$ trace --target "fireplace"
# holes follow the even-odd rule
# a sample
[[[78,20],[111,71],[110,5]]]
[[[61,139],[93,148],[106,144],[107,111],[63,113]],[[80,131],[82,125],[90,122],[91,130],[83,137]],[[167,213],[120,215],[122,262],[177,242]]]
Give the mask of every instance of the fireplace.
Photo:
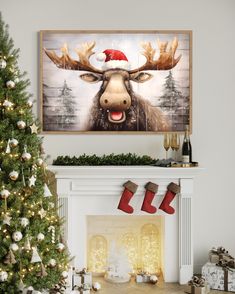
[[[192,211],[193,187],[193,179],[203,169],[199,168],[161,168],[145,166],[107,167],[63,167],[53,166],[49,168],[56,173],[57,183],[57,191],[61,207],[59,212],[60,216],[65,218],[64,233],[72,256],[75,256],[74,266],[79,269],[87,267],[98,274],[102,274],[109,265],[107,261],[112,247],[116,246],[125,249],[126,254],[132,262],[130,271],[135,272],[139,269],[143,270],[146,263],[143,258],[140,245],[137,246],[138,256],[134,262],[131,256],[131,249],[127,250],[127,242],[133,242],[133,238],[137,238],[137,243],[141,242],[141,230],[146,225],[153,234],[155,228],[157,236],[158,250],[154,253],[157,255],[155,269],[151,269],[150,272],[162,273],[165,282],[178,282],[183,285],[190,279],[193,273]],[[175,209],[175,214],[169,215],[159,210],[153,216],[140,210],[143,200],[145,191],[144,186],[149,180],[160,185],[153,204],[158,208],[165,194],[167,186],[171,181],[181,185],[181,192],[174,200],[173,205]],[[129,216],[116,208],[123,190],[122,184],[128,180],[131,180],[139,185],[138,189],[131,202],[135,212]],[[100,267],[91,262],[95,255],[95,251],[91,249],[102,243],[102,259]],[[123,230],[123,222],[128,224],[127,230]],[[117,231],[111,236],[110,232],[112,228]],[[107,226],[102,230],[102,225],[106,222]],[[119,240],[123,238],[123,243]]]
[[[118,267],[119,263],[126,264],[126,268],[130,268],[129,273],[133,274],[142,271],[154,274],[160,275],[162,271],[162,259],[164,244],[164,216],[109,216],[103,215],[105,216],[87,216],[87,262],[88,270],[95,274],[99,274],[104,275],[107,270],[111,268]],[[115,260],[117,257],[118,261]]]

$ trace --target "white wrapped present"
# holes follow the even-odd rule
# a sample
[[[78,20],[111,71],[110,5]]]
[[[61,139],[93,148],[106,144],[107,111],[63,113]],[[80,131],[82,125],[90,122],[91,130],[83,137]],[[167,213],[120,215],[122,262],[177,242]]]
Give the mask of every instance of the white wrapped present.
[[[79,287],[85,284],[89,286],[91,289],[92,285],[92,274],[91,272],[87,272],[84,268],[82,271],[74,271],[72,279],[72,287],[78,286]]]
[[[213,263],[207,262],[202,268],[202,275],[204,276],[206,281],[209,285],[211,289],[213,289],[225,291],[235,292],[235,269],[233,269],[226,267],[222,267],[217,265]]]

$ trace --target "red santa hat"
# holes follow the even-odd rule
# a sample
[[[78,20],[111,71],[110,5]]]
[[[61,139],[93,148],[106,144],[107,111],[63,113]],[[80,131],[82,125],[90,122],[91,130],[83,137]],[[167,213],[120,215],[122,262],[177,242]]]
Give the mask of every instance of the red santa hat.
[[[104,61],[103,69],[105,70],[110,69],[121,68],[119,69],[129,70],[130,67],[129,64],[128,60],[126,56],[122,51],[113,49],[107,49],[97,55],[96,57],[98,61]]]

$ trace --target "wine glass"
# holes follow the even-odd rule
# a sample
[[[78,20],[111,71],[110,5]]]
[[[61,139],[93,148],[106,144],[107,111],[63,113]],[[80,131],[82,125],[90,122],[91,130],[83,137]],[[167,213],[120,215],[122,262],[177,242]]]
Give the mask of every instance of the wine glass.
[[[165,150],[166,150],[166,160],[168,157],[168,151],[170,147],[170,138],[168,133],[165,133],[164,136],[164,141],[163,145]]]

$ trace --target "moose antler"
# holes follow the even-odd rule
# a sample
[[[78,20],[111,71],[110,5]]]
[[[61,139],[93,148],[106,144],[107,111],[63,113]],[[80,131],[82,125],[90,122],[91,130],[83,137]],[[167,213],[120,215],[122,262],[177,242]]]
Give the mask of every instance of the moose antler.
[[[82,70],[95,73],[103,73],[103,71],[92,66],[89,60],[89,59],[95,52],[91,50],[95,47],[95,42],[90,42],[92,43],[84,43],[80,49],[76,49],[79,59],[79,61],[77,60],[72,59],[69,55],[67,44],[64,44],[64,47],[61,48],[62,55],[60,58],[54,51],[50,51],[44,48],[45,52],[49,58],[53,61],[58,68],[73,70]]]
[[[167,70],[171,69],[176,66],[176,65],[179,61],[181,57],[181,55],[175,59],[174,57],[176,50],[178,46],[178,41],[175,37],[172,43],[168,52],[167,51],[168,42],[160,42],[158,39],[158,45],[160,52],[159,58],[156,60],[154,60],[155,52],[156,54],[156,49],[153,48],[150,42],[145,42],[141,45],[144,50],[142,53],[146,58],[146,63],[142,66],[138,68],[131,70],[130,73],[134,73],[139,72],[145,70]]]

